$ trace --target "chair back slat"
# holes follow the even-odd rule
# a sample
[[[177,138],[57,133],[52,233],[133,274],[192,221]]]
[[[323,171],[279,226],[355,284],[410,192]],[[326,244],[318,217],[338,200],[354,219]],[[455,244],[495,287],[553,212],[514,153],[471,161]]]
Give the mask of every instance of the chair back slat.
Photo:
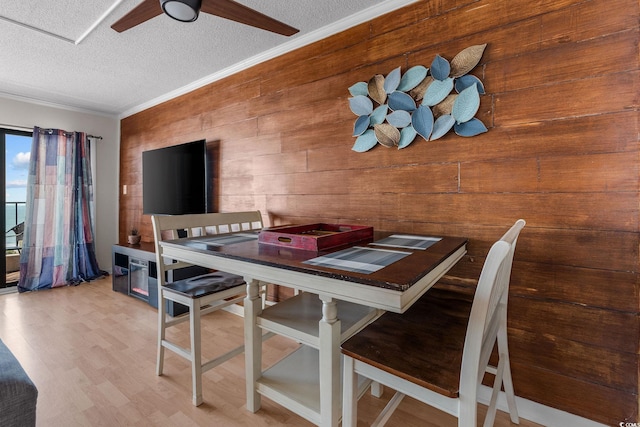
[[[177,239],[180,231],[186,233],[186,237],[197,237],[201,236],[222,234],[241,231],[251,231],[263,229],[263,223],[260,211],[247,211],[245,212],[213,213],[201,214],[175,215],[156,215],[152,216],[152,220],[154,231],[154,240],[156,243],[156,257],[159,265],[162,259],[162,246],[157,243],[161,241]],[[162,262],[166,269],[171,269],[182,268],[189,264],[176,265],[172,263]]]
[[[203,214],[178,215],[164,216],[154,216],[157,220],[160,226],[161,231],[173,230],[171,231],[185,230],[188,237],[194,237],[206,235],[224,234],[232,232],[243,231],[259,230],[263,228],[263,223],[261,215],[259,211],[247,211],[245,212],[211,213]]]
[[[525,224],[525,220],[519,219],[503,236],[500,240],[493,244],[485,261],[478,283],[470,316],[465,342],[463,359],[461,371],[461,395],[468,393],[475,395],[476,391],[471,389],[483,376],[497,338],[498,332],[502,327],[506,327],[506,315],[510,277],[515,248],[519,234]],[[464,393],[462,391],[463,387],[467,387]]]
[[[501,238],[500,240],[509,243],[511,246],[510,253],[502,273],[505,276],[500,280],[508,286],[510,281],[512,270],[512,265],[515,252],[516,248],[517,241],[520,233],[526,223],[523,219],[519,219]]]
[[[493,287],[498,280],[500,270],[504,265],[509,254],[511,245],[503,241],[497,241],[491,248],[484,264],[477,287],[469,319],[467,331],[465,338],[460,377],[460,399],[467,399],[475,404],[477,400],[477,386],[479,379],[484,373],[486,365],[480,365],[484,360],[488,360],[495,340],[486,335],[488,312]],[[461,403],[461,411],[468,409],[468,405]],[[463,418],[472,414],[462,414]],[[497,331],[498,328],[489,328]]]
[[[507,242],[510,246],[509,253],[505,260],[504,264],[501,268],[496,282],[493,287],[488,310],[488,314],[485,325],[485,335],[489,324],[496,315],[498,304],[502,304],[506,309],[513,259],[515,252],[517,240],[520,232],[523,228],[525,224],[524,220],[520,219],[501,237],[500,241]]]

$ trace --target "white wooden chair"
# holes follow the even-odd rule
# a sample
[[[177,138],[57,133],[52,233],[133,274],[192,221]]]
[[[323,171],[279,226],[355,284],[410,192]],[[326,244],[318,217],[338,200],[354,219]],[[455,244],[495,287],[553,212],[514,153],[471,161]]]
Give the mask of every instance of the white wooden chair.
[[[519,423],[511,374],[507,342],[507,301],[512,262],[518,236],[525,224],[525,220],[518,220],[510,230],[492,246],[484,264],[474,296],[470,294],[449,289],[432,288],[404,314],[387,313],[341,345],[344,360],[343,427],[357,426],[357,399],[364,393],[364,389],[357,390],[357,374],[373,380],[375,384],[387,385],[397,391],[372,426],[383,426],[406,394],[457,417],[459,426],[477,427],[477,392],[486,372],[495,375],[492,394],[484,425],[492,426],[495,418],[497,396],[504,384],[511,421]],[[490,366],[489,361],[496,341],[499,359],[496,367]]]
[[[162,247],[159,243],[163,240],[177,239],[179,231],[189,237],[230,233],[231,232],[259,230],[263,228],[261,213],[257,211],[245,212],[220,213],[166,216],[152,216],[154,234],[158,281],[158,334],[157,375],[162,375],[165,347],[190,361],[192,366],[193,405],[198,406],[203,402],[201,377],[204,372],[243,352],[243,345],[215,358],[202,363],[200,332],[200,316],[242,301],[246,293],[246,285],[242,277],[223,272],[216,272],[173,282],[167,280],[175,270],[190,266],[190,264],[167,259],[163,254]],[[188,320],[190,324],[190,348],[186,349],[166,339],[166,329]],[[189,312],[174,318],[167,317],[167,301],[172,301],[188,306]]]

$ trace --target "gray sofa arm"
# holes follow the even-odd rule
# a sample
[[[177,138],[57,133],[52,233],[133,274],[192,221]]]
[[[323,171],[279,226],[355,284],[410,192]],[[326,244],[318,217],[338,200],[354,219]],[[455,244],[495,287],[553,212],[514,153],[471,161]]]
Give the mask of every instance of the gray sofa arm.
[[[7,427],[23,427],[36,425],[36,415],[37,389],[16,358],[0,339],[0,426]]]

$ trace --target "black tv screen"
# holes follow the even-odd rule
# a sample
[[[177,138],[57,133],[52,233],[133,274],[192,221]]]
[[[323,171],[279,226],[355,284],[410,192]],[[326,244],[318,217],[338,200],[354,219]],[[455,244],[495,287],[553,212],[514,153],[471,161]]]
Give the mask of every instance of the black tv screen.
[[[173,215],[203,213],[207,213],[207,169],[206,140],[201,140],[159,149],[142,152],[143,174],[143,214],[168,214]]]

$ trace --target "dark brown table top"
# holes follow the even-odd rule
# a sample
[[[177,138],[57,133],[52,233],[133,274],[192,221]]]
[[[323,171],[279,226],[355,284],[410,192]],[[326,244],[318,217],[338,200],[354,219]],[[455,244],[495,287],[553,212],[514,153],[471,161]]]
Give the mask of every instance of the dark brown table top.
[[[257,239],[220,246],[206,243],[212,236],[179,239],[160,243],[166,247],[179,248],[215,256],[320,276],[400,291],[406,290],[452,255],[466,246],[468,239],[463,237],[431,236],[442,239],[425,250],[376,246],[374,242],[394,234],[405,234],[418,235],[413,233],[375,232],[373,239],[319,252],[302,250],[261,243]],[[367,273],[348,271],[335,268],[305,264],[308,260],[354,246],[401,251],[411,254],[375,272]]]

